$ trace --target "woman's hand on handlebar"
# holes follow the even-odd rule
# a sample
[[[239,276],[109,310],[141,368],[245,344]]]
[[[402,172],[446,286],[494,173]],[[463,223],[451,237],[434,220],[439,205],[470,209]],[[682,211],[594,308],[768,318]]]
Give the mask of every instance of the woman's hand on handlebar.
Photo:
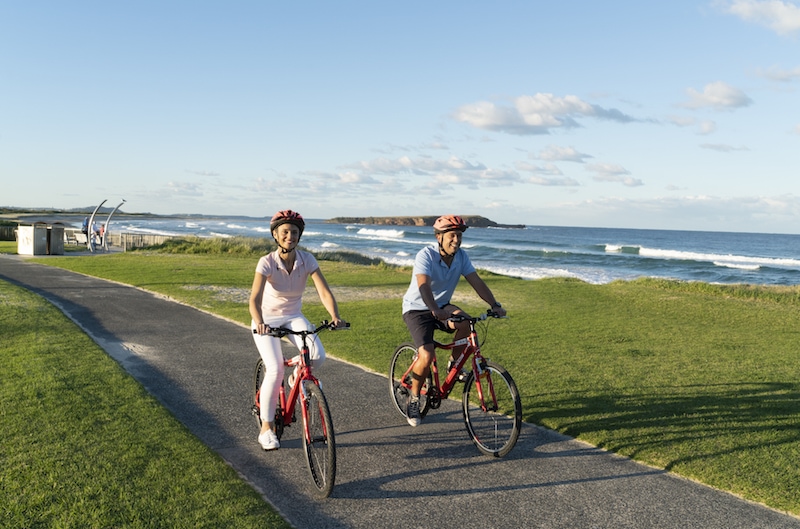
[[[262,322],[262,323],[257,324],[257,325],[253,332],[260,335],[265,335],[270,333],[271,329],[268,325]]]
[[[350,323],[342,319],[338,318],[334,318],[329,325],[331,330],[336,330],[345,329],[350,327]]]

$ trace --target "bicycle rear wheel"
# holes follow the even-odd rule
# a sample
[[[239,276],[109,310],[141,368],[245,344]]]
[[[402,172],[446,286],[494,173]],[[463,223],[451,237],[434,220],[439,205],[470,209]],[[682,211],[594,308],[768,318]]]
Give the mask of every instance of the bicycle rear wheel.
[[[254,400],[251,409],[251,414],[255,417],[259,430],[262,425],[262,421],[260,417],[260,393],[265,374],[265,367],[262,359],[258,359],[254,374]],[[283,411],[279,400],[276,406],[275,418],[273,423],[276,436],[281,440],[284,429]]]
[[[336,464],[335,437],[330,413],[327,402],[321,389],[310,380],[304,380],[302,383],[307,395],[304,402],[303,418],[305,425],[305,431],[303,438],[306,458],[308,466],[314,485],[313,491],[315,496],[319,498],[325,498],[329,496],[335,484]]]
[[[464,391],[462,400],[463,414],[467,430],[476,447],[484,454],[496,457],[502,457],[508,454],[514,446],[520,434],[522,414],[521,401],[516,385],[509,373],[502,367],[490,361],[486,361],[486,366],[479,378],[483,399],[479,394],[475,374],[471,372],[464,386]]]
[[[260,429],[262,422],[260,416],[260,390],[265,374],[265,367],[261,358],[259,359],[254,372],[254,392],[253,390],[254,399],[252,404],[251,411],[255,418]]]
[[[394,352],[390,365],[389,377],[390,393],[392,401],[399,412],[403,417],[407,417],[407,405],[411,389],[411,379],[410,370],[411,366],[417,357],[417,350],[412,343],[402,343]],[[431,408],[427,398],[428,388],[432,387],[432,378],[430,374],[427,379],[423,384],[420,394],[420,414],[423,418]]]

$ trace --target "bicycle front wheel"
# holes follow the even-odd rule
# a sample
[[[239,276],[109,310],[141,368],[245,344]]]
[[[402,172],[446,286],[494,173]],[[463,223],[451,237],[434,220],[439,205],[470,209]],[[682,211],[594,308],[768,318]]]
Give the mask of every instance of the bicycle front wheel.
[[[304,435],[303,435],[306,459],[314,486],[313,491],[315,496],[319,498],[327,498],[331,493],[335,483],[336,465],[335,436],[331,416],[327,402],[321,389],[309,379],[302,382],[306,395],[303,404]]]
[[[404,343],[397,347],[394,353],[390,364],[389,381],[389,388],[392,401],[395,407],[403,417],[407,417],[407,405],[411,390],[411,367],[417,358],[417,350],[412,343]],[[432,387],[432,377],[429,375],[426,381],[423,383],[420,394],[420,414],[423,418],[427,413],[430,407],[427,397],[428,388]]]
[[[520,434],[522,414],[521,401],[517,388],[510,374],[502,367],[490,361],[486,361],[486,366],[481,375],[476,378],[474,373],[470,373],[464,387],[462,402],[464,420],[469,434],[475,445],[483,454],[501,458],[508,454],[514,446]]]

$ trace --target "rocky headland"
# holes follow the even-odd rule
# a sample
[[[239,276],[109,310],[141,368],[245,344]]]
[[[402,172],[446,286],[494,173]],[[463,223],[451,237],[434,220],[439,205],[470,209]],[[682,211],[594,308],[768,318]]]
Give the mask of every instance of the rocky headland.
[[[324,221],[328,223],[351,224],[383,225],[404,226],[433,226],[434,221],[439,217],[435,216],[398,216],[376,217],[337,217]],[[484,227],[505,228],[522,229],[527,226],[523,224],[500,224],[480,215],[463,215],[462,217],[467,225],[471,227]]]

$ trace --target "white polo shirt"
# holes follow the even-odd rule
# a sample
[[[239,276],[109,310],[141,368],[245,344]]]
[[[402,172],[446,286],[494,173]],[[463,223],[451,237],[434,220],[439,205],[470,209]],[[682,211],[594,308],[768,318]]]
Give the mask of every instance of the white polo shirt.
[[[265,276],[267,280],[264,287],[261,310],[264,317],[273,316],[291,316],[301,314],[302,298],[309,276],[317,270],[319,266],[314,256],[307,252],[300,250],[295,250],[296,256],[293,270],[289,273],[279,255],[279,249],[260,258],[255,271]]]

